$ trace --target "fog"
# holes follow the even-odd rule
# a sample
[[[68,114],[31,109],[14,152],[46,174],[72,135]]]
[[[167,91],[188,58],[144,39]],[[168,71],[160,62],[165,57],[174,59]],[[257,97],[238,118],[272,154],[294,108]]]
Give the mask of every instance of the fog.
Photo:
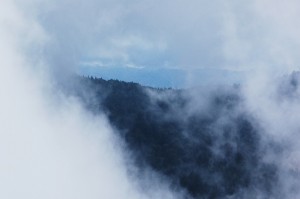
[[[116,133],[117,129],[112,126],[104,114],[94,115],[87,110],[75,96],[66,95],[60,85],[69,81],[82,59],[94,57],[105,60],[109,64],[129,64],[146,67],[171,67],[189,69],[200,67],[216,68],[247,72],[247,77],[239,88],[243,103],[232,113],[224,112],[218,121],[214,123],[214,131],[222,133],[222,128],[241,112],[251,115],[262,138],[260,162],[277,165],[278,171],[278,182],[275,193],[278,197],[291,198],[298,198],[299,170],[300,161],[299,150],[299,74],[290,72],[298,70],[299,60],[299,26],[298,22],[300,4],[292,0],[287,2],[263,0],[250,2],[192,1],[187,3],[182,1],[149,1],[139,2],[132,0],[125,2],[121,0],[107,1],[76,1],[2,0],[0,10],[0,58],[1,62],[0,85],[0,198],[55,198],[59,199],[94,198],[184,198],[184,191],[172,186],[170,182],[149,168],[141,176],[133,174],[136,169],[130,158],[131,154]],[[209,92],[218,92],[199,89],[190,93],[185,97],[190,98],[190,104],[184,112],[187,116],[195,114],[208,114]],[[264,198],[265,194],[251,187],[231,197],[239,198]],[[273,143],[281,149],[277,151],[268,144]],[[216,144],[215,153],[219,152],[218,144]],[[186,84],[192,84],[194,76]],[[219,184],[217,178],[210,180]],[[174,110],[174,117],[180,114]],[[151,96],[155,99],[163,96]]]
[[[57,86],[57,82],[52,75],[52,64],[60,61],[51,62],[44,58],[43,49],[50,37],[28,12],[23,12],[15,1],[5,0],[1,2],[0,14],[0,32],[1,82],[0,86],[1,94],[0,107],[1,111],[0,116],[1,123],[0,132],[0,184],[1,188],[0,197],[13,199],[18,198],[73,198],[174,198],[173,194],[169,189],[167,183],[162,183],[157,177],[153,186],[145,181],[148,187],[143,191],[134,183],[132,174],[128,173],[130,167],[130,161],[125,160],[126,153],[122,147],[122,143],[113,133],[113,129],[104,116],[94,116],[86,111],[75,97],[67,97]],[[151,189],[155,187],[155,193]],[[62,70],[61,75],[66,71]]]

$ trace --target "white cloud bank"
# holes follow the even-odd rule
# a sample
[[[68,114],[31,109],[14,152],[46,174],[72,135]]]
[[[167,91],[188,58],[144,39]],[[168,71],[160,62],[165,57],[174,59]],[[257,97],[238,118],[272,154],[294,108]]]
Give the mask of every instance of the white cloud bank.
[[[133,183],[133,178],[129,176],[119,141],[114,136],[111,128],[104,116],[95,117],[86,112],[75,99],[66,97],[53,84],[53,77],[49,75],[54,63],[63,63],[64,55],[56,56],[55,49],[50,49],[48,44],[57,38],[50,34],[35,20],[38,15],[34,9],[37,2],[28,2],[28,4],[17,3],[11,0],[2,0],[0,8],[0,58],[1,62],[0,85],[0,179],[0,198],[13,199],[21,198],[30,199],[77,199],[109,198],[113,199],[128,198],[176,198],[166,185],[156,180],[156,184],[148,187],[148,196]],[[51,59],[47,59],[45,51],[54,53],[49,55]],[[73,54],[66,51],[65,56]],[[155,192],[150,191],[155,188]]]

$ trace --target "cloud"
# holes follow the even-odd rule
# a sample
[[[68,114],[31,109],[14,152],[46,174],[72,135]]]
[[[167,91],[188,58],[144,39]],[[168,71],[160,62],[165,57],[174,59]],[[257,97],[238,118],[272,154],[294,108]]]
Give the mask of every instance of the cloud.
[[[146,1],[141,2],[133,0],[128,1],[116,0],[111,1],[103,0],[99,1],[91,0],[87,2],[66,0],[62,1],[35,1],[35,17],[50,37],[55,39],[48,42],[49,47],[44,49],[48,62],[53,61],[61,68],[78,63],[86,58],[93,58],[111,62],[113,61],[119,65],[133,64],[149,67],[164,67],[167,62],[170,67],[180,67],[184,69],[197,68],[216,68],[247,71],[252,70],[271,69],[282,73],[286,70],[291,71],[298,68],[299,62],[298,50],[299,30],[297,20],[300,7],[299,3],[293,0],[285,2],[267,0],[240,2],[235,0],[228,2],[217,0],[208,2],[203,0],[185,2],[180,0]],[[68,57],[60,57],[66,54]]]
[[[78,55],[82,51],[75,49],[78,43],[74,43],[74,49],[70,46],[74,38],[70,38],[64,43],[59,43],[72,34],[66,26],[60,33],[67,31],[66,35],[56,35],[37,20],[39,13],[39,1],[22,2],[7,0],[2,0],[0,10],[0,56],[1,62],[0,85],[0,119],[1,123],[0,130],[0,183],[1,189],[0,198],[45,198],[69,199],[94,198],[173,198],[177,195],[172,192],[167,183],[164,183],[155,177],[157,187],[149,185],[149,193],[143,193],[135,183],[135,179],[128,173],[129,167],[124,165],[130,163],[125,159],[126,153],[121,146],[121,142],[114,136],[113,129],[103,115],[94,116],[85,110],[76,98],[66,96],[57,85],[56,73],[50,72],[59,69],[62,77],[70,70],[63,64],[72,63],[73,59],[67,56]],[[46,9],[54,9],[51,4]],[[150,192],[155,188],[155,194]]]
[[[243,90],[247,108],[258,119],[266,134],[287,147],[282,157],[274,158],[271,153],[266,157],[279,164],[284,190],[287,194],[297,181],[288,173],[292,170],[297,170],[299,165],[298,120],[299,107],[297,101],[276,96],[279,85],[270,73],[281,74],[298,68],[299,36],[298,19],[300,4],[295,1],[284,2],[264,0],[248,2],[196,1],[151,1],[91,0],[87,2],[78,0],[52,1],[18,1],[2,0],[0,10],[0,35],[1,81],[0,88],[1,98],[0,155],[1,161],[0,170],[1,198],[125,198],[147,198],[134,185],[126,172],[121,151],[117,146],[119,142],[111,135],[113,130],[103,115],[95,118],[84,110],[74,98],[64,96],[56,85],[58,79],[63,79],[86,57],[94,57],[105,60],[110,60],[129,66],[158,67],[167,63],[171,67],[180,67],[186,69],[198,67],[217,68],[244,71],[264,70],[268,73],[250,73],[253,79],[249,78]],[[174,198],[179,196],[171,191],[168,185],[158,180],[153,188],[155,197]],[[200,109],[206,104],[198,104]]]

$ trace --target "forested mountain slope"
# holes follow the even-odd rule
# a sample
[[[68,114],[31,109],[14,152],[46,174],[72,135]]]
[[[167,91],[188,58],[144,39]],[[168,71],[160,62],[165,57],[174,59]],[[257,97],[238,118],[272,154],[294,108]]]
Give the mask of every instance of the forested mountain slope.
[[[167,178],[176,187],[182,188],[193,198],[228,198],[232,196],[236,198],[245,198],[244,193],[251,193],[253,197],[258,193],[266,198],[270,197],[277,182],[277,168],[273,165],[262,161],[263,149],[261,142],[262,138],[259,133],[259,127],[254,118],[243,109],[243,100],[240,95],[238,86],[209,93],[204,93],[201,100],[192,96],[197,91],[187,90],[159,89],[144,87],[135,83],[128,83],[115,80],[108,81],[98,78],[92,78],[80,77],[73,88],[75,92],[89,109],[96,114],[102,112],[106,114],[111,124],[116,127],[118,133],[125,142],[127,147],[134,155],[136,164],[141,170],[146,166],[151,168]]]

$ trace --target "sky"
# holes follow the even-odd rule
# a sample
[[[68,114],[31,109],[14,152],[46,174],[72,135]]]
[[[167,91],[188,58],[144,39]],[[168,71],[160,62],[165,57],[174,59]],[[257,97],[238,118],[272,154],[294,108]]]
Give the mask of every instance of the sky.
[[[137,68],[114,66],[116,67],[98,67],[87,65],[89,66],[81,66],[78,71],[78,74],[82,75],[87,77],[90,76],[101,78],[107,80],[111,79],[124,81],[129,82],[136,82],[142,85],[147,86],[158,88],[173,88],[177,89],[188,88],[192,86],[217,86],[221,84],[225,84],[229,86],[242,83],[242,80],[245,75],[243,72],[237,71],[232,71],[217,69],[199,69],[187,70],[179,68],[176,69],[160,67],[152,68],[148,67],[144,68]]]
[[[121,0],[103,1],[90,1],[88,5],[79,5],[78,1],[66,1],[65,7],[48,11],[43,21],[50,27],[67,25],[70,29],[64,33],[54,30],[53,34],[59,34],[62,40],[68,37],[79,41],[77,46],[83,50],[78,61],[79,73],[101,76],[108,78],[137,81],[148,85],[155,80],[155,86],[179,86],[183,87],[198,84],[204,84],[215,81],[228,84],[239,83],[244,79],[243,73],[253,73],[263,70],[271,71],[275,74],[280,75],[288,71],[299,70],[299,24],[297,18],[299,18],[300,5],[297,1],[291,0],[287,2],[266,0],[242,1],[235,0],[227,1],[216,0],[212,1],[201,0],[181,1],[183,0],[142,1],[130,0],[125,2]],[[52,16],[62,12],[68,22],[61,20],[59,15],[48,20],[47,15]],[[86,49],[80,45],[83,40],[85,44]],[[191,75],[196,81],[189,81]],[[162,73],[159,76],[153,73]],[[180,71],[178,77],[176,70]]]
[[[97,75],[104,73],[105,78],[112,78],[136,81],[150,85],[155,79],[156,85],[184,87],[218,80],[222,83],[231,84],[245,79],[243,74],[266,70],[278,75],[299,69],[300,56],[298,19],[300,11],[300,6],[297,1],[291,0],[287,2],[266,0],[242,1],[235,0],[227,1],[216,0],[212,1],[202,0],[191,0],[187,2],[180,0],[143,1],[131,0],[91,0],[84,2],[79,0],[51,1],[32,0],[27,3],[17,0],[23,6],[29,8],[31,14],[43,28],[47,35],[45,39],[47,48],[35,53],[47,55],[47,62],[54,62],[57,66],[57,73],[68,68],[77,68],[77,73],[84,74]],[[174,70],[180,71],[179,75],[173,75]],[[126,78],[121,75],[115,75],[124,73],[126,67]],[[190,81],[190,76],[198,81]],[[152,74],[161,73],[162,77]],[[152,79],[147,82],[143,79]],[[201,76],[205,76],[203,82]]]

